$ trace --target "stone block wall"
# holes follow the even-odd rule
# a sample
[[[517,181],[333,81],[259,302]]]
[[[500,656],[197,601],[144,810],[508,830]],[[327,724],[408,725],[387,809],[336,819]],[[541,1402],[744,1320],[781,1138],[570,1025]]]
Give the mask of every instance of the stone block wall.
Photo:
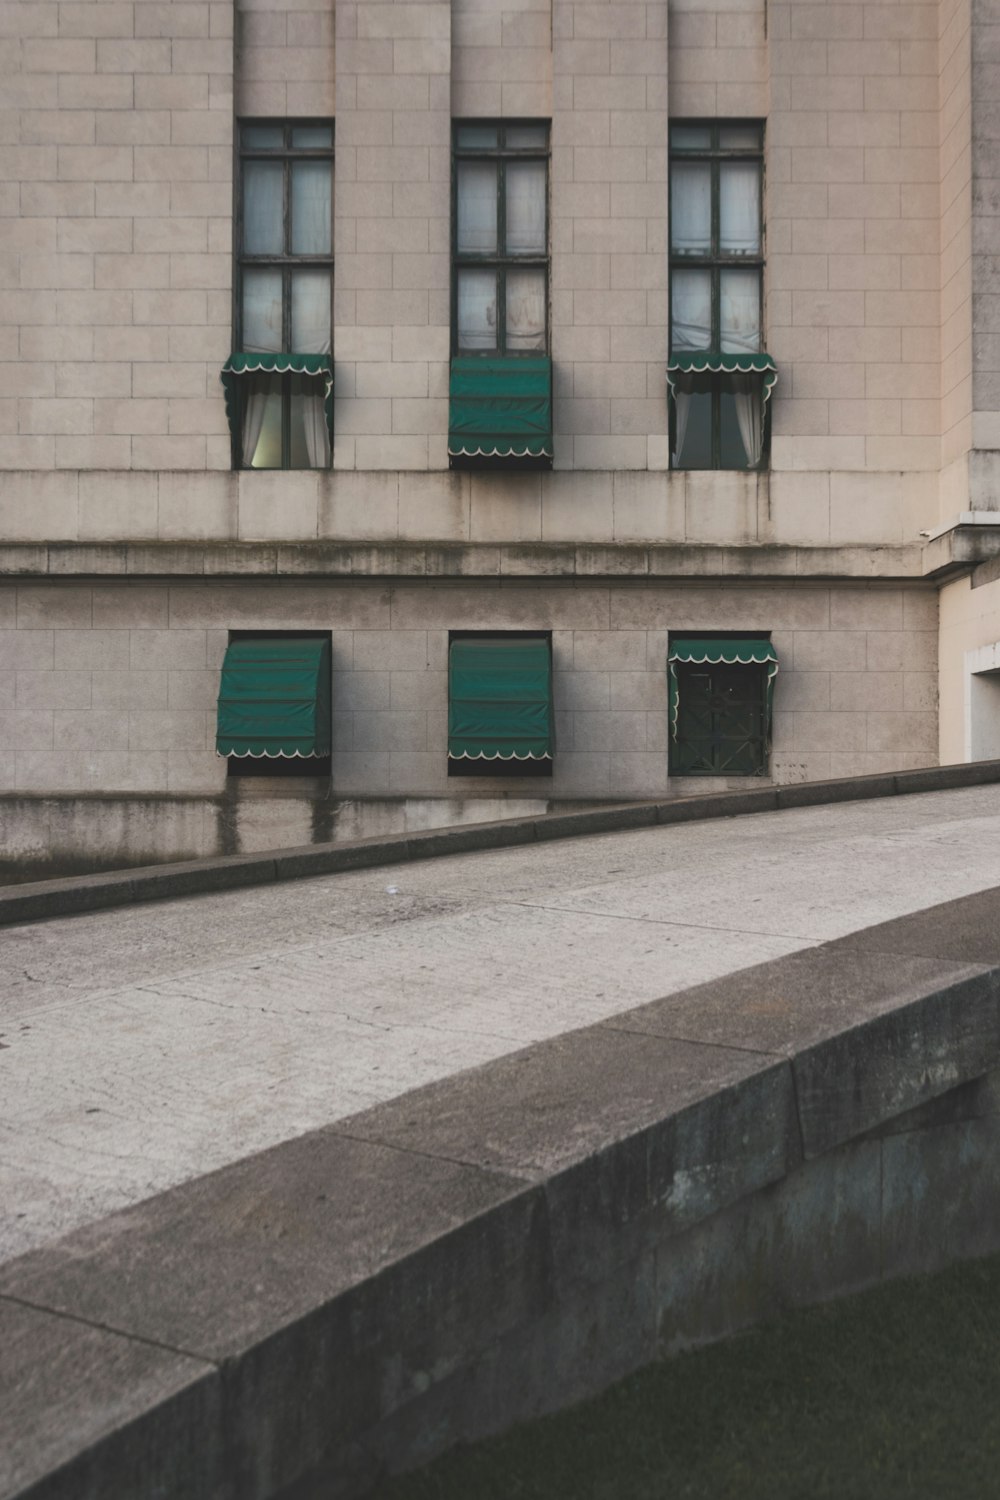
[[[535,797],[614,798],[718,788],[726,781],[667,778],[667,631],[771,630],[781,663],[776,689],[772,775],[780,783],[931,764],[936,760],[937,593],[922,586],[715,584],[556,579],[369,581],[232,581],[9,583],[0,588],[0,790],[213,792],[224,785],[226,767],[214,754],[215,710],[221,664],[231,629],[331,629],[333,666],[333,781],[337,794],[435,796],[510,793]],[[449,630],[552,630],[557,745],[554,776],[512,780],[447,777],[447,651]]]
[[[552,281],[551,286],[555,467],[602,471],[669,468],[665,369],[669,347],[668,269],[667,2],[590,4],[588,0],[553,0],[553,94],[551,212]]]
[[[101,470],[185,471],[229,468],[230,448],[217,375],[230,349],[232,230],[233,0],[199,0],[195,3],[6,0],[1,9],[4,138],[0,158],[0,468],[67,473],[64,486],[54,481],[36,535],[71,525],[77,472]],[[17,535],[17,494],[0,509],[0,530]],[[137,519],[143,514],[141,481],[137,485]]]
[[[611,502],[616,475],[638,470],[665,476],[653,506],[662,518],[688,504],[689,480],[667,483],[667,116],[763,117],[767,123],[767,338],[779,364],[766,530],[789,545],[912,540],[938,518],[942,327],[947,429],[958,444],[971,327],[959,202],[969,142],[966,0],[944,5],[850,2],[829,12],[797,0],[755,0],[674,0],[655,0],[427,0],[282,0],[185,0],[4,0],[3,251],[0,261],[0,473],[0,535],[49,539],[254,534],[309,538],[316,512],[298,476],[263,476],[236,520],[219,369],[230,348],[232,112],[254,116],[336,115],[336,445],[321,533],[386,535],[396,489],[402,534],[444,538],[461,528],[464,489],[446,471],[450,258],[450,118],[473,114],[552,119],[552,326],[556,389],[556,466],[582,475],[576,495],[552,503],[587,529]],[[728,539],[751,534],[745,504],[725,500],[736,475],[716,475],[696,530]],[[976,11],[985,49],[976,67],[983,204],[988,199],[990,3]],[[487,532],[518,539],[538,507],[498,482]],[[981,219],[980,364],[987,379],[991,259],[987,218]],[[88,475],[126,470],[137,476],[129,490],[90,483]],[[352,470],[369,475],[359,512]],[[969,499],[961,484],[942,505],[960,509]],[[41,489],[22,480],[30,470],[48,475]],[[220,484],[193,498],[206,471]],[[993,421],[984,398],[980,436]]]
[[[940,203],[938,132],[938,11],[936,5],[881,3],[818,7],[781,2],[768,8],[770,88],[768,173],[768,340],[782,373],[773,418],[772,470],[831,472],[868,498],[869,525],[893,527],[900,498],[866,486],[870,472],[938,473],[940,461]],[[933,494],[908,513],[914,530],[936,516]]]

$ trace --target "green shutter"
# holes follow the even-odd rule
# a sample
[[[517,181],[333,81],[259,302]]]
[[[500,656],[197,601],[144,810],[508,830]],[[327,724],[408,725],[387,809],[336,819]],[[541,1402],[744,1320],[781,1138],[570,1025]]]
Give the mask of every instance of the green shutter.
[[[666,376],[668,386],[671,392],[678,388],[684,391],[697,392],[711,389],[712,377],[720,373],[760,375],[762,383],[765,407],[778,378],[777,366],[768,353],[743,354],[715,353],[701,350],[673,353],[668,362]]]
[[[694,637],[671,639],[668,657],[669,717],[671,737],[676,741],[678,732],[679,691],[676,663],[709,664],[764,664],[768,666],[766,689],[766,734],[769,739],[773,699],[774,681],[778,671],[778,660],[771,641],[751,638],[721,638]]]
[[[310,758],[326,756],[330,751],[330,640],[282,637],[236,639],[228,646],[222,670],[217,717],[217,753],[222,756],[262,758]]]
[[[449,759],[518,760],[544,759],[552,756],[551,654],[547,638],[520,638],[500,639],[470,639],[453,641],[449,651]]]
[[[279,374],[288,373],[310,376],[324,381],[324,412],[331,441],[333,441],[333,389],[334,385],[333,362],[329,355],[311,354],[254,353],[233,353],[223,366],[220,377],[224,389],[227,420],[234,439],[239,440],[237,428],[238,410],[236,382],[240,377],[262,372]]]
[[[553,453],[552,424],[552,371],[549,357],[521,357],[502,358],[454,358],[451,366],[449,432],[448,446],[451,457],[531,459],[551,458]]]

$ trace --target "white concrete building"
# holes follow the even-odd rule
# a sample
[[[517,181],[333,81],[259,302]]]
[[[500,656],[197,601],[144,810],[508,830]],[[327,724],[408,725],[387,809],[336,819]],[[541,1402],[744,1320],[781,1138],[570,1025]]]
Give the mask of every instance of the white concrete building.
[[[346,826],[364,830],[495,812],[552,799],[623,799],[740,783],[747,774],[788,782],[1000,753],[1000,3],[996,0],[611,0],[0,0],[0,814],[17,849],[116,858],[301,841]],[[231,643],[284,637],[307,644],[313,688],[277,689],[273,737],[247,719],[249,760],[218,754],[220,677]],[[263,754],[295,747],[320,758],[279,762]],[[296,741],[289,724],[293,700],[309,726]],[[245,711],[235,653],[231,699]]]

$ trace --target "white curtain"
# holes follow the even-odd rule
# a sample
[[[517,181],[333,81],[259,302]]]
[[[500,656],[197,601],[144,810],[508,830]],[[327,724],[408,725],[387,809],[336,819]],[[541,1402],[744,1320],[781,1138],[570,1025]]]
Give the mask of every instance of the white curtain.
[[[720,278],[720,291],[721,351],[728,353],[758,353],[761,346],[761,306],[759,273],[755,270],[724,270]]]
[[[328,255],[331,247],[331,183],[332,175],[330,163],[323,161],[300,161],[292,165],[292,254]]]
[[[762,456],[764,423],[763,388],[762,376],[755,374],[735,374],[732,378],[732,387],[738,426],[746,454],[748,468],[756,468],[760,463]]]
[[[711,273],[707,270],[675,270],[672,277],[672,313],[671,346],[673,352],[708,349],[711,344]]]
[[[711,169],[707,163],[678,163],[674,164],[671,173],[671,242],[673,250],[679,254],[709,254],[711,247]]]
[[[497,247],[497,177],[495,164],[470,161],[459,163],[457,175],[457,241],[459,252],[494,253]]]
[[[331,317],[330,272],[325,270],[295,272],[292,277],[291,322],[292,353],[325,354],[331,351]]]
[[[325,380],[321,377],[308,377],[307,385],[313,389],[303,396],[303,421],[306,447],[310,467],[329,468],[329,433],[324,410]]]
[[[546,164],[542,161],[511,162],[506,166],[506,249],[508,253],[544,254],[546,250]]]
[[[270,377],[248,376],[243,378],[241,388],[242,410],[242,466],[247,469],[252,465],[264,420],[271,384]]]
[[[243,309],[242,348],[244,352],[282,352],[281,272],[274,270],[246,270],[243,279]]]
[[[683,450],[689,415],[691,397],[690,393],[675,387],[673,394],[675,410],[675,447],[672,457],[673,466],[678,467]]]
[[[545,273],[538,269],[508,270],[506,276],[506,345],[509,350],[545,350]]]
[[[485,350],[496,349],[496,276],[493,270],[464,269],[459,272],[457,305],[458,343],[461,349]]]
[[[758,164],[753,162],[722,163],[720,170],[720,249],[725,255],[758,255],[760,248],[760,169]]]

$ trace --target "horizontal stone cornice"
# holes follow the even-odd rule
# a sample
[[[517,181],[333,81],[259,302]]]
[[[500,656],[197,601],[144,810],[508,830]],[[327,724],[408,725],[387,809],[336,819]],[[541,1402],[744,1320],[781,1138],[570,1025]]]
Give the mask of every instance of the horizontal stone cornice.
[[[917,580],[925,575],[921,545],[811,547],[768,545],[519,543],[506,545],[385,542],[180,543],[151,541],[105,543],[20,543],[0,545],[0,577],[269,577],[289,579],[312,577],[413,578],[589,578],[763,580],[801,581],[826,579]]]

